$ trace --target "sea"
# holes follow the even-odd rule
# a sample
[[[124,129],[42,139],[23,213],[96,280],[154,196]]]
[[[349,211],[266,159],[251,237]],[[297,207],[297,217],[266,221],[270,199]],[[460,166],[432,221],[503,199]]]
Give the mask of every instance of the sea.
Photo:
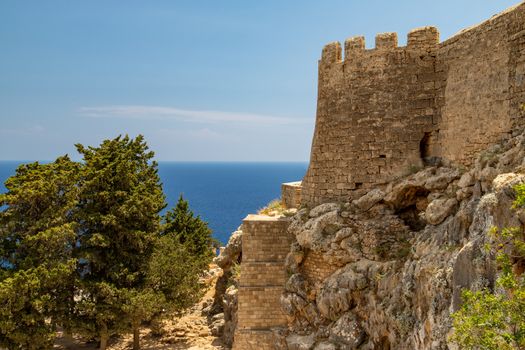
[[[159,162],[158,169],[168,204],[167,210],[175,205],[181,194],[188,201],[192,211],[206,221],[213,232],[213,236],[224,244],[228,242],[229,237],[240,225],[247,214],[255,213],[271,201],[280,197],[280,185],[284,182],[301,181],[306,171],[308,163],[302,162]],[[4,181],[14,174],[17,167],[23,161],[0,161],[0,192],[5,192]]]

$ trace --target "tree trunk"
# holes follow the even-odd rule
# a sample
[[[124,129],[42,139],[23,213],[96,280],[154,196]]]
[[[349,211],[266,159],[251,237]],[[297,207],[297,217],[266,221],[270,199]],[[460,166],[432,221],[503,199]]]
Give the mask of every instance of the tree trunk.
[[[102,326],[100,333],[100,343],[99,350],[106,350],[109,337],[108,331],[107,329],[107,325],[104,323]]]
[[[133,350],[140,350],[140,322],[133,322],[133,326],[132,324],[133,330]]]
[[[63,336],[67,343],[72,343],[74,340],[73,334],[71,330],[69,329],[63,331]]]

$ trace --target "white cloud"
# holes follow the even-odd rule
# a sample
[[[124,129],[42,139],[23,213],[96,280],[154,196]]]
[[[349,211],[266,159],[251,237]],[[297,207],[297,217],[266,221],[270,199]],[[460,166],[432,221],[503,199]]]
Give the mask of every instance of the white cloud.
[[[195,139],[206,140],[224,140],[228,138],[226,136],[208,128],[200,128],[202,129],[190,130],[164,129],[159,129],[157,132],[159,136],[173,138]]]
[[[190,110],[171,107],[157,106],[125,105],[117,105],[113,106],[83,107],[79,109],[80,114],[86,117],[95,118],[115,118],[145,120],[177,120],[196,123],[220,123],[224,122],[237,123],[262,124],[280,124],[284,125],[309,123],[309,120],[302,118],[294,118],[248,113],[205,110]]]
[[[39,134],[45,131],[45,128],[40,125],[30,125],[30,126],[19,128],[1,128],[0,130],[0,134],[10,135],[23,136],[28,136],[32,135]]]

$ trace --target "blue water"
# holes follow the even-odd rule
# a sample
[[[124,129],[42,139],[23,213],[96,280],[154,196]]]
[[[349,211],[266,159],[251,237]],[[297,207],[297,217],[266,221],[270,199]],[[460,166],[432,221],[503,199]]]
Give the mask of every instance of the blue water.
[[[191,209],[204,220],[208,222],[213,231],[214,237],[225,243],[233,231],[241,224],[242,220],[247,214],[254,213],[273,199],[280,197],[280,183],[301,180],[306,171],[307,163],[210,163],[159,162],[159,173],[167,199],[169,207],[175,205],[181,192],[189,202]],[[13,175],[17,166],[21,162],[9,161],[0,161],[0,192],[5,191],[4,182],[9,176]]]

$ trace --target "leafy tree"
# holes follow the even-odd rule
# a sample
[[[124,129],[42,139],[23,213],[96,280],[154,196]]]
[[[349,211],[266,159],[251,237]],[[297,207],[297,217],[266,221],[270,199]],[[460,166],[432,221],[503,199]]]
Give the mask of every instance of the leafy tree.
[[[79,165],[65,156],[49,164],[30,163],[17,168],[16,174],[6,181],[7,194],[0,194],[0,207],[5,206],[0,212],[0,306],[0,345],[8,348],[41,349],[49,348],[52,344],[58,324],[70,330],[70,321],[73,310],[74,282],[76,260],[73,255],[75,244],[75,224],[70,220],[77,192],[76,183]]]
[[[211,235],[212,234],[206,222],[202,221],[199,216],[194,216],[193,212],[189,209],[189,204],[181,195],[175,207],[166,213],[164,217],[164,225],[162,235],[170,235],[174,237],[181,243],[186,246],[190,253],[198,258],[201,269],[206,269],[214,256],[212,248],[214,242]]]
[[[202,262],[201,257],[195,255],[188,250],[186,246],[180,243],[177,238],[170,235],[161,237],[156,243],[156,246],[148,267],[148,285],[151,289],[162,293],[165,304],[162,305],[163,310],[174,312],[179,312],[194,304],[201,297],[204,285],[200,280],[203,273]]]
[[[493,246],[488,248],[494,250],[496,260],[501,271],[496,283],[496,290],[471,291],[467,290],[463,292],[464,303],[459,311],[453,315],[454,334],[452,338],[463,349],[485,349],[490,350],[525,349],[525,280],[522,269],[525,264],[525,244],[522,228],[507,228],[501,229],[493,228],[491,234],[494,240]],[[519,185],[515,187],[517,196],[513,208],[522,208],[525,203],[525,185]]]
[[[170,312],[180,312],[198,300],[203,290],[201,278],[213,255],[211,249],[211,231],[199,217],[194,217],[187,202],[181,197],[176,207],[166,214],[162,225],[160,213],[166,205],[157,171],[157,165],[142,136],[132,139],[127,136],[105,141],[98,147],[77,146],[79,153],[83,155],[83,163],[72,162],[66,155],[49,164],[34,163],[20,166],[15,175],[6,181],[7,193],[0,195],[0,298],[0,346],[10,349],[48,349],[52,347],[57,327],[62,326],[68,334],[73,330],[100,339],[100,348],[105,349],[110,335],[132,330],[134,335],[134,349],[140,349],[139,334],[141,323]]]
[[[110,335],[132,327],[137,336],[141,320],[139,316],[144,314],[133,309],[136,301],[151,297],[151,290],[146,287],[146,267],[153,250],[155,240],[160,227],[160,212],[165,206],[165,201],[157,171],[157,163],[152,161],[153,153],[148,148],[142,136],[131,139],[126,136],[104,141],[99,147],[85,147],[79,144],[76,149],[83,155],[84,163],[79,184],[79,194],[76,216],[79,226],[79,249],[82,266],[82,283],[83,299],[79,303],[82,329],[99,335],[101,349],[105,349]]]

